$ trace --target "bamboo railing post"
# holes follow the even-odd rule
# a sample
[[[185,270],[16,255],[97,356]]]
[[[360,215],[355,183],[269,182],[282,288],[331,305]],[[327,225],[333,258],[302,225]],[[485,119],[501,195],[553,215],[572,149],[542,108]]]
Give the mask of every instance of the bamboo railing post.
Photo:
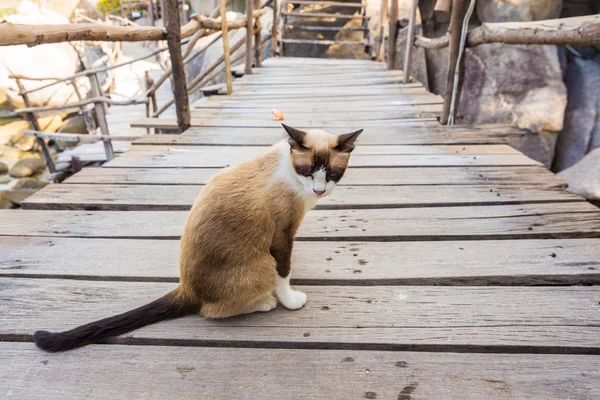
[[[153,0],[148,0],[147,11],[148,16],[150,23],[151,27],[155,25],[155,16],[154,5]]]
[[[389,26],[388,49],[388,69],[395,69],[396,65],[396,50],[398,26],[398,0],[391,0],[389,16]]]
[[[41,138],[36,138],[36,141],[42,151],[48,170],[52,173],[56,172],[55,165],[45,141]],[[25,89],[23,85],[19,79],[15,79],[25,105],[28,109],[32,106],[27,94],[25,93]],[[40,125],[34,113],[29,111],[26,116],[33,128],[37,131],[41,131]]]
[[[278,0],[273,0],[272,4],[273,10],[273,17],[271,33],[271,53],[274,58],[278,53],[278,17],[279,9]]]
[[[149,74],[149,70],[145,70],[144,74],[145,82],[145,91],[148,91],[152,85],[152,81]],[[149,101],[145,103],[146,118],[150,118],[150,101]],[[146,133],[150,135],[150,128],[146,128]],[[152,2],[148,3],[151,4],[151,3]]]
[[[165,4],[167,8],[164,14],[165,27],[167,31],[167,39],[171,61],[171,66],[173,73],[175,103],[176,107],[177,121],[180,131],[183,132],[191,126],[191,120],[185,74],[181,46],[181,31],[178,2],[177,0],[167,0]]]
[[[404,66],[403,70],[404,76],[404,83],[408,83],[410,80],[411,69],[412,63],[412,55],[414,38],[416,14],[416,10],[418,6],[418,0],[413,0],[411,7],[409,21],[406,43],[404,59]]]
[[[82,105],[80,108],[80,112],[84,119],[86,127],[87,132],[90,133],[96,128],[92,122],[93,118],[91,118],[86,106]],[[78,87],[76,78],[72,78],[70,82],[77,97],[79,101],[84,100],[80,92]]]
[[[252,74],[252,45],[253,23],[253,0],[246,0],[246,51],[245,70],[245,74]]]
[[[95,108],[98,125],[103,136],[108,136],[110,135],[106,118],[105,107],[105,102],[95,102]],[[102,95],[100,86],[96,72],[88,76],[90,82],[91,88],[91,92],[93,97],[101,97]],[[106,156],[108,161],[114,159],[114,153],[112,143],[109,139],[104,139],[103,142]]]
[[[225,72],[227,93],[229,95],[233,92],[232,84],[232,77],[230,57],[229,41],[227,24],[226,11],[226,0],[220,0],[221,25],[223,46],[224,54]]]
[[[382,49],[384,30],[384,24],[387,16],[388,10],[388,0],[382,0],[380,8],[380,25],[379,29],[378,42],[376,46],[376,61],[380,61],[384,58],[382,53]]]
[[[460,39],[463,20],[468,10],[469,0],[453,0],[452,4],[449,29],[449,47],[448,66],[447,81],[444,96],[444,101],[442,113],[440,120],[440,124],[447,124],[449,116],[452,94],[454,87],[454,77],[456,69],[456,62],[459,56]]]
[[[262,30],[261,23],[261,19],[260,14],[256,19],[257,32],[255,33],[254,42],[255,49],[256,67],[259,68],[262,66],[262,47],[261,42],[262,44],[261,35]],[[261,10],[261,0],[255,0],[255,9]]]

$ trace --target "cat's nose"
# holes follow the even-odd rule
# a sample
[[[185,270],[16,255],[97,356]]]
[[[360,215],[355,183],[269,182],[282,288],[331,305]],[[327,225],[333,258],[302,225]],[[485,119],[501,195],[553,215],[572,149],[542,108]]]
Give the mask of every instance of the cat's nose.
[[[313,189],[314,193],[319,196],[323,194],[324,192],[325,194],[325,190],[319,190]]]

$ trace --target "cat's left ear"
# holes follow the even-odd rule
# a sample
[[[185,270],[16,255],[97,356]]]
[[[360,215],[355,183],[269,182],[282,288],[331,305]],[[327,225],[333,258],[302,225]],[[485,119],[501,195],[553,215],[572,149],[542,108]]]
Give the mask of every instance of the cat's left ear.
[[[338,136],[338,143],[335,148],[337,151],[349,153],[353,151],[355,147],[355,142],[358,137],[363,131],[363,129],[354,132],[343,134]]]

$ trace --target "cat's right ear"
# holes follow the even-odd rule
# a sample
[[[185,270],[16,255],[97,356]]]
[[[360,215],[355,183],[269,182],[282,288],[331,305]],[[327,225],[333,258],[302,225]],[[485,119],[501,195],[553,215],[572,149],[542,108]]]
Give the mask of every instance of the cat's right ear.
[[[300,130],[286,125],[282,124],[283,128],[285,129],[289,136],[288,142],[292,148],[298,150],[305,149],[304,143],[304,139],[306,134],[306,132]]]

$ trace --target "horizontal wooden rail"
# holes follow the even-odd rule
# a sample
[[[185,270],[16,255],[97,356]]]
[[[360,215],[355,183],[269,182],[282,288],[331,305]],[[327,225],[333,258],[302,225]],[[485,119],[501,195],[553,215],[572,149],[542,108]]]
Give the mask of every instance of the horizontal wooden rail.
[[[35,113],[81,107],[90,104],[101,103],[105,103],[110,105],[123,106],[142,104],[145,104],[149,102],[148,98],[144,98],[132,99],[124,101],[118,101],[105,97],[100,96],[98,97],[93,97],[76,102],[50,106],[30,107],[17,109],[11,112],[1,114],[3,118],[15,117],[25,113]]]
[[[521,44],[540,45],[567,45],[590,46],[600,45],[600,14],[591,16],[577,17],[521,23],[522,22],[498,23],[485,23],[469,32],[467,38],[467,45],[471,47],[487,43]],[[449,46],[449,34],[436,38],[417,37],[414,42],[415,46],[430,49],[439,49]]]
[[[130,142],[139,138],[139,136],[121,136],[99,135],[76,134],[68,133],[51,133],[38,131],[26,130],[24,133],[25,136],[30,136],[50,140],[56,140],[65,142],[88,143],[93,143],[101,141],[125,141]]]
[[[0,25],[0,46],[19,45],[35,46],[42,44],[87,40],[94,41],[108,41],[112,42],[127,41],[148,41],[167,40],[167,29],[160,27],[131,27],[109,26],[105,24],[70,24],[48,25],[24,25],[5,22]],[[181,39],[191,36],[200,29],[208,29],[214,31],[221,31],[221,24],[219,20],[198,15],[194,15],[188,23],[181,27]],[[244,27],[246,23],[245,18],[227,22],[228,29]],[[254,10],[253,15],[254,19],[262,14],[262,10]]]

